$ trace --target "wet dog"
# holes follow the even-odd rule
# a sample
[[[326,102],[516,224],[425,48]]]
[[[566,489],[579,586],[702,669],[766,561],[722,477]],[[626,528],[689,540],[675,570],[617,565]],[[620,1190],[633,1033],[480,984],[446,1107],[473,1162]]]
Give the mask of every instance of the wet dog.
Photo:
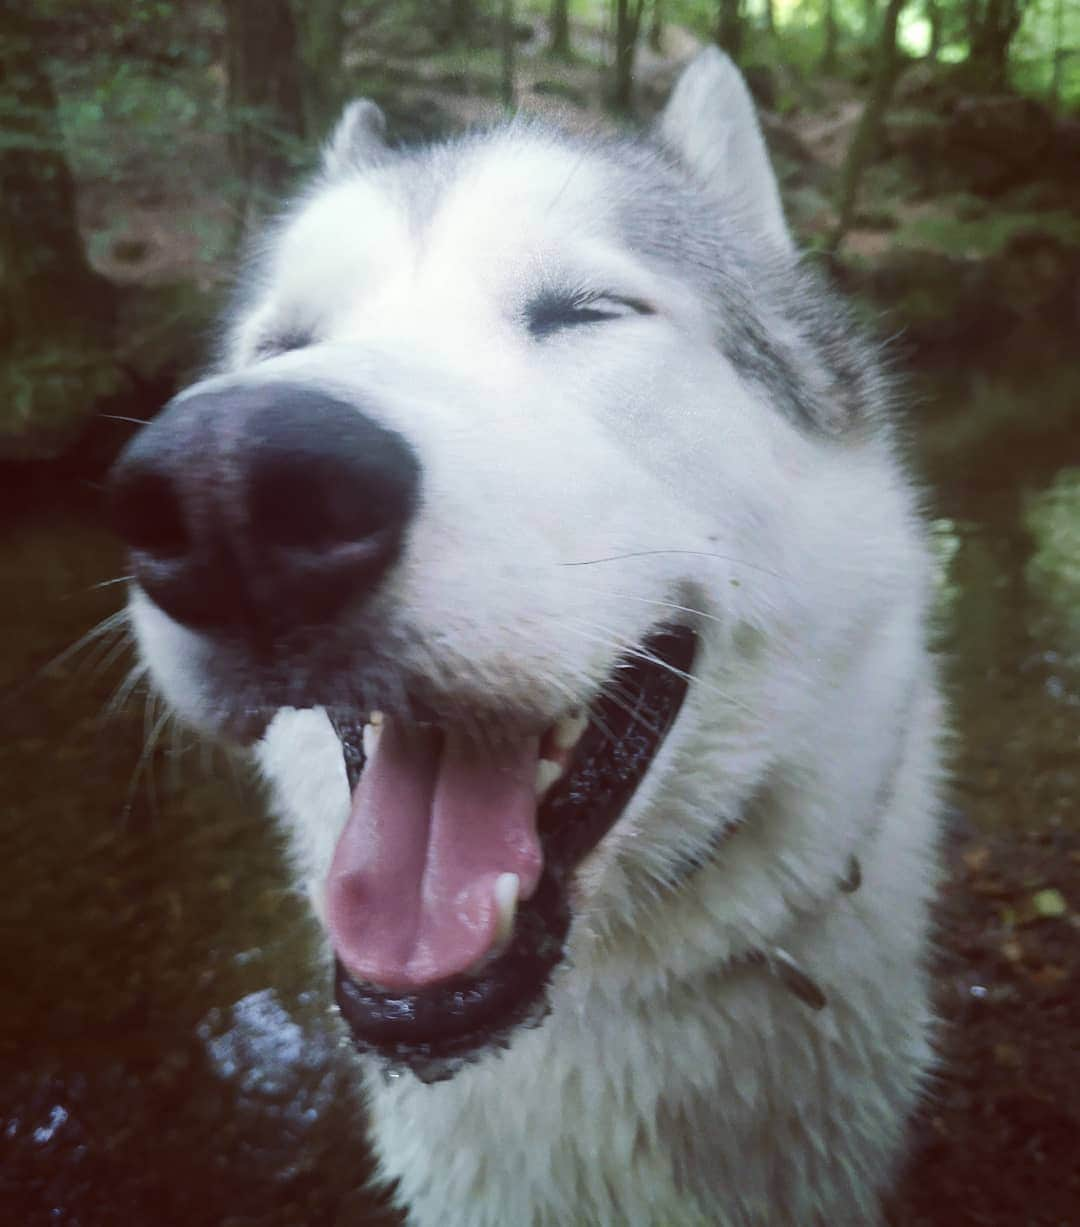
[[[925,635],[932,572],[915,496],[896,454],[890,387],[845,309],[802,264],[791,240],[750,100],[733,65],[711,50],[686,69],[654,132],[640,140],[581,140],[523,121],[419,151],[388,149],[374,105],[352,103],[332,137],[316,181],[267,233],[227,323],[219,363],[134,440],[114,472],[114,503],[133,555],[132,620],[156,685],[181,715],[215,735],[253,742],[334,957],[340,1009],[362,1055],[380,1164],[418,1226],[873,1224],[929,1061],[925,941],[935,870],[941,712]]]

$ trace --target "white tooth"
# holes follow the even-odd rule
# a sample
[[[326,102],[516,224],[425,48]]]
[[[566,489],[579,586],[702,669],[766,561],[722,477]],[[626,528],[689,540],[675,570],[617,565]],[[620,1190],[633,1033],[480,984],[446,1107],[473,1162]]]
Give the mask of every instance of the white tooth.
[[[559,779],[563,772],[562,767],[554,761],[546,759],[540,759],[537,764],[535,784],[536,794],[539,797],[543,796],[550,787]]]
[[[373,722],[364,725],[362,736],[363,751],[366,759],[370,760],[374,755],[382,729],[380,712],[372,715],[380,715],[380,723]]]
[[[554,726],[554,739],[556,747],[562,750],[572,749],[580,739],[588,725],[588,717],[584,714],[563,718]]]
[[[496,946],[501,945],[509,940],[513,930],[520,886],[520,879],[516,873],[507,872],[499,875],[495,882],[494,893],[497,910],[497,918],[495,942]]]
[[[311,908],[320,924],[325,928],[326,924],[325,888],[323,883],[316,879],[309,879],[307,883],[307,889]]]
[[[382,725],[385,719],[384,714],[379,710],[373,710],[370,714],[368,723],[377,727]]]

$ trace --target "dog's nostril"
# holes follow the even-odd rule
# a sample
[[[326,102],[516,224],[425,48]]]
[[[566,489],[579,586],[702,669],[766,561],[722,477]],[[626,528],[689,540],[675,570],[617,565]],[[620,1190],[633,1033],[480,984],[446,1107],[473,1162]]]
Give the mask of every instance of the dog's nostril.
[[[118,532],[133,550],[147,551],[161,557],[182,556],[190,547],[190,535],[183,517],[179,495],[167,475],[134,466],[126,470],[122,466],[114,477],[111,494],[112,518]]]
[[[248,495],[251,536],[264,546],[318,552],[374,539],[387,531],[396,532],[409,516],[413,487],[411,480],[402,480],[402,465],[388,463],[388,457],[374,457],[378,442],[368,439],[362,466],[347,454],[340,457],[333,454],[301,456],[278,453],[263,453],[253,467]]]

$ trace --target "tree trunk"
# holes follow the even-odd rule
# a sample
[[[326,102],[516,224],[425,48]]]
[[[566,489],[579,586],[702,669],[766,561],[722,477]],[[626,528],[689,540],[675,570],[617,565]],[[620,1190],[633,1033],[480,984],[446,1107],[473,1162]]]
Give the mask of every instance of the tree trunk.
[[[448,24],[446,38],[446,42],[463,46],[469,46],[472,41],[474,22],[474,11],[473,0],[449,0]]]
[[[7,457],[41,457],[56,454],[81,427],[97,398],[113,391],[122,378],[110,352],[116,292],[110,282],[92,271],[87,261],[77,223],[75,186],[63,150],[55,92],[44,66],[44,23],[33,14],[32,5],[8,5],[0,44],[0,97],[5,98],[5,134],[0,146],[0,353],[0,455]]]
[[[968,66],[973,84],[992,91],[1000,91],[1006,87],[1008,78],[1008,57],[1011,43],[1022,22],[1021,0],[976,0],[970,0],[968,12],[970,43]]]
[[[570,39],[569,8],[569,0],[553,0],[550,15],[551,37],[549,47],[549,54],[565,59],[573,58]]]
[[[863,0],[863,38],[868,43],[873,40],[876,28],[877,16],[876,0]]]
[[[891,99],[901,63],[897,47],[898,18],[906,0],[888,0],[878,44],[876,62],[868,99],[856,128],[842,169],[837,202],[838,222],[829,242],[829,250],[834,253],[854,221],[860,182],[863,172],[876,150],[884,117]]]
[[[1055,26],[1054,45],[1050,91],[1050,105],[1056,111],[1060,110],[1061,96],[1061,85],[1064,62],[1067,53],[1064,47],[1064,0],[1056,0],[1055,7]]]
[[[932,63],[936,63],[939,55],[942,43],[943,13],[939,0],[926,0],[926,13],[929,25],[929,43],[927,53],[927,59]]]
[[[965,0],[964,9],[966,30],[969,53],[978,40],[978,34],[980,21],[979,0]]]
[[[637,42],[645,0],[616,0],[615,11],[616,20],[615,43],[614,85],[612,95],[612,105],[616,111],[625,112],[630,110],[633,98],[633,76]]]
[[[776,32],[775,7],[774,0],[764,0],[764,26],[767,33],[775,36]]]
[[[822,70],[829,73],[835,72],[837,65],[838,30],[835,9],[835,0],[824,0],[824,41],[821,65]]]
[[[743,35],[742,0],[720,0],[715,41],[735,62],[739,61],[742,49]]]
[[[513,0],[501,0],[500,36],[501,40],[501,99],[506,109],[512,109],[516,105],[515,76],[515,25]]]
[[[0,145],[0,345],[18,333],[44,326],[53,327],[71,313],[73,290],[81,299],[84,290],[103,288],[88,266],[77,224],[75,188],[63,151],[55,94],[36,43],[32,20],[7,17],[0,45],[0,93],[6,98],[5,139]]]
[[[325,135],[353,91],[344,84],[342,60],[346,34],[344,15],[344,0],[293,0],[293,13],[298,29],[303,69],[301,84],[303,95],[305,130],[312,135]]]
[[[288,0],[225,0],[226,32],[227,101],[229,113],[229,148],[234,168],[243,183],[242,224],[249,228],[295,174],[300,139],[305,135],[296,30]]]
[[[648,35],[648,43],[651,49],[658,54],[662,54],[664,46],[664,0],[653,0]],[[771,11],[772,0],[766,0]]]

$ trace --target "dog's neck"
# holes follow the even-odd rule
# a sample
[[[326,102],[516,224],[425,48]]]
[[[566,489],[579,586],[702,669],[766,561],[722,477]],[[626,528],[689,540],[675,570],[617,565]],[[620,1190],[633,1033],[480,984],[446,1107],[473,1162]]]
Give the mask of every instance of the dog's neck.
[[[863,885],[862,856],[875,842],[895,797],[898,779],[908,743],[915,700],[915,686],[902,706],[903,716],[897,731],[894,750],[882,775],[867,822],[862,825],[859,846],[849,851],[829,888],[821,894],[815,905],[802,908],[793,914],[793,926],[812,923],[844,896],[856,893]],[[725,960],[720,970],[748,965],[759,966],[776,977],[778,982],[809,1008],[819,1010],[829,1005],[827,996],[810,973],[785,948],[780,934],[778,940],[750,948]],[[669,882],[672,889],[679,890],[715,862],[726,845],[775,804],[771,775],[754,792],[734,816],[722,816],[707,847],[685,857]]]

